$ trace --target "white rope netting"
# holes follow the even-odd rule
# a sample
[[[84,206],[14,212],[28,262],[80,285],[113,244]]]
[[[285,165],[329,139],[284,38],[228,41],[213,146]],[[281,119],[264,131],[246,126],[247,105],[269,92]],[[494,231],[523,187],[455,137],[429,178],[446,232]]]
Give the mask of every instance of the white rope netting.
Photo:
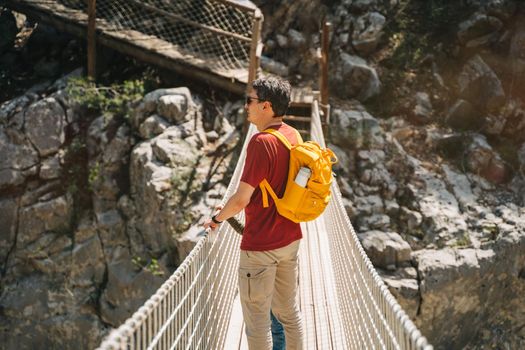
[[[96,7],[97,22],[112,30],[121,32],[134,31],[144,34],[139,40],[148,40],[146,36],[151,36],[158,43],[160,39],[163,43],[163,50],[175,49],[187,59],[189,55],[195,60],[205,60],[211,70],[248,69],[254,17],[260,14],[259,10],[248,1],[206,0],[96,0]],[[87,2],[83,0],[56,0],[61,4],[69,8],[87,12]],[[129,35],[132,40],[134,35]]]

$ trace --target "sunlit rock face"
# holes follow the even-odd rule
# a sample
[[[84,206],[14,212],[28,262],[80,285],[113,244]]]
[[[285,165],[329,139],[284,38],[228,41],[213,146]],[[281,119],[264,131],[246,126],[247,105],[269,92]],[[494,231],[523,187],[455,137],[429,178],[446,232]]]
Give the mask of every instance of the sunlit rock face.
[[[120,118],[88,114],[61,89],[42,97],[31,92],[0,105],[0,148],[2,155],[0,162],[0,224],[2,228],[0,239],[0,257],[2,272],[0,298],[2,343],[6,349],[33,348],[66,348],[91,349],[97,346],[110,327],[117,327],[136,311],[157,289],[187,255],[201,235],[200,224],[218,202],[226,189],[222,179],[229,155],[221,162],[214,162],[217,173],[210,172],[212,159],[203,153],[202,148],[230,150],[239,142],[238,134],[225,117],[212,125],[213,129],[204,130],[200,103],[195,102],[191,92],[185,87],[152,91],[130,111],[131,117]],[[237,110],[230,104],[229,110],[237,119]],[[216,137],[206,138],[212,132]]]

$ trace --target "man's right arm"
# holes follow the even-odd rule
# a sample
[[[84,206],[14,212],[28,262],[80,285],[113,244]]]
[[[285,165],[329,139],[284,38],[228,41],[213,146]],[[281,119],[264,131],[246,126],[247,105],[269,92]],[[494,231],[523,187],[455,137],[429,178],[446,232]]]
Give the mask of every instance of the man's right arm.
[[[215,220],[223,222],[229,218],[234,216],[242,210],[249,204],[250,200],[255,188],[249,184],[241,181],[237,190],[229,199],[221,210],[215,216]],[[218,225],[214,223],[211,219],[204,224],[205,228],[211,227],[213,229]]]

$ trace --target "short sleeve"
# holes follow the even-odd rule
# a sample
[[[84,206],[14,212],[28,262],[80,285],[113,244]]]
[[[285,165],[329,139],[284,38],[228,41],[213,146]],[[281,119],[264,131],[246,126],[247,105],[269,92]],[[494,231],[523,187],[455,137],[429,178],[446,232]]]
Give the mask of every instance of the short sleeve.
[[[250,142],[247,148],[246,158],[243,173],[240,180],[254,187],[258,187],[260,183],[263,179],[267,178],[270,173],[270,160],[268,148],[264,141],[264,139],[255,135]]]

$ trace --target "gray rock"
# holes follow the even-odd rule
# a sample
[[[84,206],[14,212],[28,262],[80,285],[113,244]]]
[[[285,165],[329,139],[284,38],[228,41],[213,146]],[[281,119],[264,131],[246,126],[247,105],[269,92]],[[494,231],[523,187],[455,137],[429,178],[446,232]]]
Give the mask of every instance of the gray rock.
[[[288,67],[284,64],[276,61],[266,56],[261,56],[260,62],[262,69],[270,73],[285,77],[289,75],[289,71]]]
[[[377,119],[376,119],[366,112],[351,110],[346,111],[344,110],[335,109],[332,111],[331,124],[331,132],[332,142],[336,145],[344,149],[359,149],[363,148],[372,149],[381,149],[384,144],[383,132]]]
[[[380,196],[376,195],[370,195],[372,196],[360,197],[355,197],[354,202],[357,211],[357,215],[362,216],[374,214],[384,214],[384,207],[383,202]]]
[[[339,96],[343,98],[355,98],[361,101],[365,101],[379,93],[381,85],[375,69],[369,66],[366,61],[359,57],[350,55],[343,52],[340,55],[331,76],[335,78],[331,79],[332,91]]]
[[[385,231],[389,229],[391,224],[390,217],[384,214],[373,214],[369,216],[358,216],[356,223],[356,227],[360,232],[364,231],[373,230],[378,230]]]
[[[473,210],[477,207],[477,203],[478,197],[472,192],[471,188],[471,184],[466,175],[457,172],[447,165],[443,165],[442,167],[445,175],[445,179],[449,186],[452,190],[459,204],[462,211],[467,212]]]
[[[481,37],[491,36],[495,36],[499,30],[503,27],[503,23],[497,18],[480,13],[475,13],[468,20],[463,22],[459,24],[458,39],[462,44],[466,44],[470,41],[474,39],[478,39]]]
[[[363,12],[368,10],[377,4],[377,0],[355,0],[353,1],[349,1],[350,7],[353,11],[356,11]]]
[[[184,87],[178,87],[180,88],[160,89],[156,90],[149,93],[145,95],[143,99],[132,111],[130,116],[132,128],[138,129],[144,120],[157,110],[159,100],[162,96],[169,95],[183,96],[185,98],[188,109],[194,106],[194,103],[190,92],[188,88]]]
[[[170,125],[165,119],[157,115],[152,115],[145,119],[143,123],[140,125],[139,132],[140,136],[145,139],[150,139],[160,134],[166,130]]]
[[[40,178],[45,180],[54,179],[60,177],[62,170],[59,157],[55,156],[46,159],[42,161],[39,174]]]
[[[453,128],[461,130],[479,130],[485,123],[483,115],[478,111],[476,111],[474,106],[470,102],[460,99],[451,107],[446,117],[446,123]]]
[[[507,121],[504,115],[494,114],[487,114],[485,120],[485,126],[484,124],[483,132],[490,135],[500,135],[505,128]]]
[[[280,34],[277,34],[276,36],[277,44],[282,48],[287,48],[288,46],[288,37],[284,35]]]
[[[423,217],[423,221],[421,225],[421,232],[425,233],[424,240],[428,243],[437,242],[441,244],[455,236],[463,235],[467,229],[467,225],[462,215],[456,198],[449,192],[445,183],[440,179],[420,165],[419,161],[413,160],[415,170],[412,178],[407,185],[406,190],[410,192],[412,200]]]
[[[467,150],[467,161],[466,161],[468,170],[475,174],[478,174],[493,183],[502,183],[506,181],[508,177],[508,171],[504,162],[499,155],[492,148],[488,143],[484,135],[474,135],[472,138]]]
[[[106,166],[116,164],[116,169],[110,167],[112,172],[117,171],[119,166],[123,164],[127,164],[129,157],[129,153],[132,147],[131,132],[130,128],[125,124],[123,124],[118,127],[117,131],[111,139],[105,148],[102,154],[102,161]]]
[[[66,123],[65,112],[59,103],[53,97],[49,97],[31,104],[27,109],[25,115],[25,126],[26,134],[41,156],[47,156],[51,154],[56,153],[65,140],[65,134],[64,130]]]
[[[28,207],[21,208],[19,222],[19,233],[17,239],[17,246],[21,248],[37,239],[42,233],[51,231],[54,232],[69,232],[72,222],[73,206],[70,197],[66,195],[44,202],[37,203]]]
[[[13,130],[8,130],[5,132],[3,128],[0,128],[0,154],[4,155],[0,159],[0,189],[10,186],[16,186],[22,184],[27,176],[35,172],[36,173],[36,166],[39,160],[38,154],[31,144],[23,134]]]
[[[412,120],[417,123],[421,124],[425,124],[431,121],[432,119],[433,108],[428,94],[424,92],[417,92],[414,99],[414,106],[412,112]]]
[[[2,229],[2,235],[0,235],[0,261],[5,262],[8,255],[14,245],[17,231],[18,215],[18,207],[17,202],[13,199],[0,199],[0,212],[3,215],[0,215],[0,226]]]
[[[25,94],[11,100],[4,102],[0,105],[0,124],[3,124],[7,126],[15,126],[18,130],[22,130],[24,122],[24,117],[23,113],[22,113],[27,106],[38,98],[38,96],[31,94]]]
[[[411,249],[408,243],[402,239],[400,235],[394,232],[368,231],[358,235],[362,245],[371,261],[376,266],[384,268],[391,268],[404,262],[410,261],[411,257]]]
[[[417,270],[412,267],[407,267],[405,268],[399,268],[394,271],[385,272],[379,269],[378,272],[387,286],[389,290],[403,309],[412,320],[416,318],[420,303],[420,299],[419,286],[417,278]]]
[[[502,317],[512,322],[515,316],[524,313],[525,306],[521,297],[523,290],[523,283],[515,266],[525,266],[525,260],[519,250],[524,248],[525,240],[516,235],[506,241],[497,241],[491,250],[463,249],[423,250],[412,253],[417,264],[420,278],[420,289],[422,301],[416,322],[421,331],[435,344],[439,344],[445,348],[458,346],[463,347],[470,342],[480,327],[488,322],[492,324]],[[463,327],[466,323],[470,327]]]
[[[518,7],[517,1],[512,0],[489,0],[485,5],[485,11],[490,15],[498,18],[504,22],[512,17],[515,13]]]
[[[100,300],[101,316],[103,321],[110,324],[115,327],[119,326],[139,308],[157,289],[163,281],[161,277],[155,275],[147,269],[143,269],[132,262],[130,257],[123,256],[123,257],[108,264],[108,280],[104,291]]]
[[[478,54],[466,63],[458,78],[459,92],[461,97],[474,105],[478,109],[485,111],[497,111],[505,102],[505,94],[501,82],[497,76],[487,64],[483,60]]]
[[[72,266],[74,267],[71,271],[72,284],[75,286],[85,288],[92,286],[98,286],[103,282],[105,270],[106,266],[105,267],[104,255],[99,237],[95,234],[90,238],[82,242],[75,243],[72,253]]]
[[[161,135],[152,141],[152,146],[153,154],[157,160],[164,164],[170,164],[172,163],[178,166],[190,166],[195,163],[197,156],[194,150],[185,140],[169,139],[165,138]]]
[[[377,12],[370,12],[372,13],[367,13],[357,19],[354,30],[353,39],[352,43],[354,47],[360,55],[367,56],[375,51],[382,36],[386,21],[384,16]]]
[[[182,95],[165,95],[160,97],[157,104],[157,110],[158,114],[174,124],[179,124],[189,120],[191,118],[188,114],[188,105],[187,96],[180,94]]]
[[[421,233],[420,227],[423,221],[423,216],[419,212],[411,210],[406,207],[400,207],[400,220],[405,223],[406,227],[406,231],[405,233],[409,235],[418,237],[423,238],[424,235]]]
[[[333,167],[334,171],[339,174],[349,175],[354,172],[356,167],[355,160],[355,152],[347,151],[340,147],[333,144],[329,144],[328,147],[334,152],[338,159],[338,161]]]
[[[509,53],[512,58],[512,67],[514,75],[521,75],[525,74],[525,27],[518,27],[511,40],[510,50]]]
[[[217,132],[213,130],[207,133],[206,134],[206,139],[210,142],[214,142],[218,140],[219,138],[219,136]]]
[[[306,40],[304,36],[301,32],[298,31],[293,29],[290,29],[287,34],[288,40],[288,44],[291,48],[298,49],[304,48],[306,45]]]

